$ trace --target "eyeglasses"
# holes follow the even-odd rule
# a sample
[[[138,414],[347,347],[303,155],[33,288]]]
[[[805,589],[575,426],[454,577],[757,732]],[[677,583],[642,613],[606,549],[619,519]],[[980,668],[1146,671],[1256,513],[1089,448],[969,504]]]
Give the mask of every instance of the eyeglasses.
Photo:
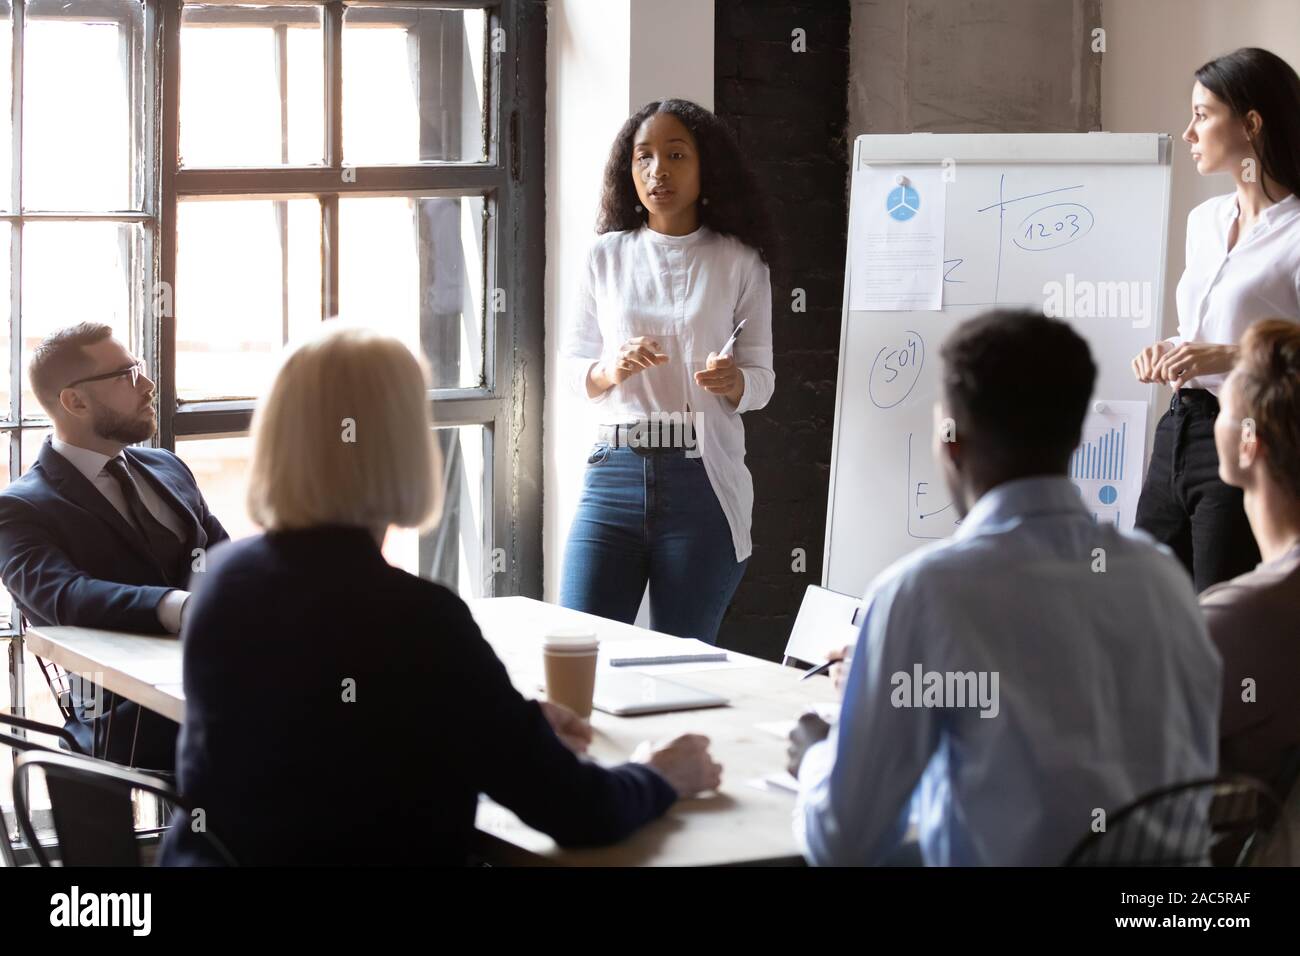
[[[68,388],[87,383],[112,379],[129,375],[132,388],[136,387],[140,376],[147,376],[145,362],[138,362],[123,369],[83,378],[69,383],[63,387]]]

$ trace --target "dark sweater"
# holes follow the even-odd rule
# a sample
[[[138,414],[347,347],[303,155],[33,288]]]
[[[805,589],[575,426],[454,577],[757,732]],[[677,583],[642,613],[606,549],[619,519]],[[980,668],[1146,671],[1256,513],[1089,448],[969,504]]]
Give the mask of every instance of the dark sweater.
[[[368,530],[331,527],[258,536],[214,550],[187,609],[183,638],[187,711],[178,752],[179,788],[241,864],[465,863],[479,794],[485,793],[564,846],[615,842],[668,809],[677,795],[660,774],[637,763],[606,769],[574,755],[556,738],[537,703],[519,695],[461,599],[445,588],[388,566]],[[165,841],[161,862],[169,866],[210,862],[205,843],[190,830],[191,816],[179,814]]]

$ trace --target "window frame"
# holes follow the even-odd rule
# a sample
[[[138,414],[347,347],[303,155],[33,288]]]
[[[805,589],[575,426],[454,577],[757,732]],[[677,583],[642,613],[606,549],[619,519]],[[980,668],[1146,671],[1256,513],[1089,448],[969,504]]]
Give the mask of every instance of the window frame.
[[[26,0],[12,0],[13,84],[13,189],[19,205],[0,217],[20,233],[23,221],[113,220],[143,224],[143,288],[132,288],[131,344],[157,373],[158,431],[151,444],[175,451],[178,439],[232,436],[248,432],[255,401],[230,400],[177,403],[175,309],[158,314],[158,294],[176,291],[178,204],[185,197],[271,199],[279,197],[322,197],[322,320],[335,313],[338,300],[338,199],[353,196],[480,196],[484,197],[483,378],[477,387],[428,390],[434,426],[481,425],[492,452],[485,466],[481,531],[483,595],[542,595],[542,461],[544,214],[544,136],[547,24],[544,0],[331,0],[321,3],[324,50],[324,164],[265,168],[180,168],[179,158],[180,29],[183,0],[140,0],[144,16],[142,99],[134,135],[140,138],[142,206],[140,211],[31,213],[21,208],[23,27]],[[348,8],[418,7],[485,10],[485,161],[367,166],[345,165],[342,148],[342,18]],[[11,479],[20,475],[22,433],[50,425],[45,416],[29,416],[21,406],[23,340],[21,318],[21,235],[11,241],[10,375],[14,407],[2,428],[10,438]],[[16,606],[10,629],[10,681],[15,712],[22,708],[22,645]],[[245,0],[243,6],[276,7],[278,0]],[[493,311],[495,289],[504,290],[505,309]],[[239,6],[231,0],[205,0],[204,7]],[[493,52],[497,28],[503,30],[504,51]],[[505,554],[504,568],[493,571],[495,553]]]

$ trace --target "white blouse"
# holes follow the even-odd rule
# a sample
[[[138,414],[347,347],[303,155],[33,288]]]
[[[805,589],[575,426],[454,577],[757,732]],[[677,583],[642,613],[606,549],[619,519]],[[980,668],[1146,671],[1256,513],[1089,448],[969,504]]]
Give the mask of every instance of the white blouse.
[[[656,413],[694,413],[695,437],[705,470],[729,523],[738,563],[751,555],[752,480],[745,463],[745,439],[741,413],[765,407],[773,392],[770,277],[768,268],[756,251],[738,240],[702,226],[686,236],[669,236],[647,228],[601,234],[591,248],[579,295],[578,311],[563,337],[560,354],[562,372],[572,389],[592,403],[600,423],[614,424],[648,420]],[[640,336],[652,337],[670,357],[666,364],[642,371],[591,400],[585,383],[591,368],[598,360],[612,358],[627,340]],[[738,405],[695,384],[693,372],[705,369],[708,353],[720,350],[741,318],[747,320],[732,353],[744,379],[744,393]]]
[[[1177,286],[1178,334],[1167,340],[1175,346],[1188,342],[1238,344],[1247,328],[1260,319],[1277,318],[1300,322],[1300,199],[1293,194],[1267,208],[1247,235],[1240,236],[1231,252],[1227,247],[1229,230],[1239,214],[1235,193],[1209,199],[1192,210],[1187,223],[1185,270]],[[1217,395],[1227,374],[1219,373],[1189,379],[1184,387],[1203,388]]]

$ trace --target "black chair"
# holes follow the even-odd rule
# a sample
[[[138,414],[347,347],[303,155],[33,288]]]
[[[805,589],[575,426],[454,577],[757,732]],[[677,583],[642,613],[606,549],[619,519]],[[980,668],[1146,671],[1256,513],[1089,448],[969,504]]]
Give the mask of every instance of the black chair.
[[[0,711],[0,725],[2,725],[47,735],[58,738],[71,752],[84,755],[84,751],[74,736],[63,727],[51,725],[6,713]],[[48,750],[59,753],[56,749],[29,740],[25,737],[10,733],[0,734],[0,742],[20,751],[31,750]]]
[[[61,753],[44,748],[23,752],[15,762],[14,803],[18,823],[40,866],[53,865],[37,839],[26,799],[27,778],[32,768],[39,768],[44,774],[63,866],[142,866],[139,844],[133,822],[131,796],[134,791],[150,793],[187,812],[193,810],[176,792],[155,776],[84,756]],[[203,830],[203,836],[224,865],[236,865],[233,856],[214,835]]]
[[[60,740],[72,753],[81,754],[85,753],[73,735],[64,728],[0,712],[0,726],[46,735]],[[39,751],[58,753],[57,749],[36,742],[24,736],[8,731],[0,733],[0,744],[20,752]],[[8,823],[0,811],[0,859],[6,867],[13,867],[18,865],[10,840]]]
[[[53,662],[33,654],[36,662],[66,725],[74,716],[71,674]],[[25,635],[29,627],[26,617],[21,612],[18,616],[18,629],[20,639]],[[76,752],[84,752],[79,746]]]
[[[1280,764],[1280,769],[1272,779],[1274,792],[1282,796],[1282,808],[1274,825],[1257,840],[1248,865],[1255,866],[1280,866],[1295,867],[1300,866],[1300,844],[1292,837],[1300,832],[1300,747],[1296,747],[1284,756]]]
[[[55,702],[66,725],[77,721],[76,701],[91,682],[64,669],[52,661],[33,655]],[[97,692],[97,701],[109,714],[107,721],[97,721],[93,734],[91,756],[103,758],[107,753],[112,739],[114,708],[117,698],[111,691],[101,687]],[[126,765],[169,779],[174,779],[168,772],[136,767],[134,760],[135,742],[138,736],[141,713],[138,709],[132,732],[131,758]],[[29,625],[24,615],[19,615],[19,634],[24,635]],[[76,747],[76,752],[85,753],[84,748]],[[119,734],[127,729],[121,728]]]
[[[1088,833],[1074,848],[1064,862],[1064,866],[1247,866],[1258,839],[1279,820],[1280,803],[1270,788],[1256,779],[1244,776],[1225,776],[1163,787],[1144,796],[1113,813],[1107,814],[1105,831]]]

